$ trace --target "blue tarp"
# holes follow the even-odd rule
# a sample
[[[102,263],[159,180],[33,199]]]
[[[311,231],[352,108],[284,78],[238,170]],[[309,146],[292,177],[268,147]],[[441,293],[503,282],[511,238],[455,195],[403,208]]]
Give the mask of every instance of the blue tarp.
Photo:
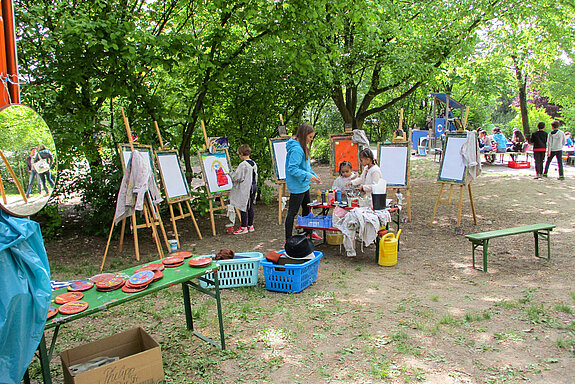
[[[20,383],[27,368],[42,337],[51,298],[50,271],[47,256],[42,237],[39,224],[28,219],[12,217],[0,210],[0,371],[0,383]]]
[[[444,93],[430,93],[430,95],[436,98],[445,104],[447,103],[447,98],[449,97],[449,107],[453,108],[454,109],[458,109],[465,108],[465,105],[462,104],[450,97],[448,96]]]

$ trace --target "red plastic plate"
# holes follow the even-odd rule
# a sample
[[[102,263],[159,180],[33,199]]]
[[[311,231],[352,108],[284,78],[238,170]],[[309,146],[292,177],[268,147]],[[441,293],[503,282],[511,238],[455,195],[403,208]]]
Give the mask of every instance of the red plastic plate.
[[[64,304],[60,307],[58,311],[62,314],[69,315],[78,313],[83,311],[87,309],[89,305],[88,304],[87,302],[83,301],[75,301]]]
[[[160,263],[153,263],[151,264],[145,265],[135,270],[134,273],[138,273],[139,272],[148,270],[152,271],[156,270],[161,271],[164,269],[164,265]]]
[[[58,309],[54,307],[50,306],[49,309],[47,316],[47,319],[49,319],[53,317],[58,313]]]
[[[62,294],[55,297],[54,302],[57,304],[64,304],[72,301],[76,301],[82,299],[84,295],[83,294],[82,292],[68,292]]]
[[[193,254],[192,252],[182,251],[175,251],[177,252],[170,253],[169,256],[172,257],[179,257],[185,259],[189,258],[193,256]]]
[[[82,291],[86,291],[90,289],[94,286],[94,283],[88,280],[81,280],[83,281],[78,281],[73,283],[69,286],[67,287],[68,291],[77,292]]]
[[[189,265],[192,267],[200,268],[208,266],[212,263],[212,259],[210,257],[203,256],[199,257],[193,258],[188,261]]]

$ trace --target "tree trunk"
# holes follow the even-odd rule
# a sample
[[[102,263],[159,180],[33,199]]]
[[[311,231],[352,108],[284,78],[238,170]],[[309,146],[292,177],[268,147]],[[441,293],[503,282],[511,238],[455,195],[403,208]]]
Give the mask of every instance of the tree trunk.
[[[527,72],[522,70],[516,56],[512,56],[514,64],[516,78],[518,86],[520,110],[523,130],[525,137],[530,137],[530,131],[528,114],[527,103]]]

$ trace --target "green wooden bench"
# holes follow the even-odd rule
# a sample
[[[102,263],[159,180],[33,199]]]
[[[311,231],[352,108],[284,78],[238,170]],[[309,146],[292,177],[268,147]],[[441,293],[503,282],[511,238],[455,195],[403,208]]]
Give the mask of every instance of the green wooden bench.
[[[483,271],[487,273],[487,257],[489,240],[495,238],[531,232],[534,234],[535,248],[535,256],[539,258],[544,258],[539,256],[539,236],[547,240],[547,246],[548,254],[547,259],[549,260],[551,255],[550,240],[550,232],[556,226],[549,224],[536,224],[510,228],[503,229],[484,232],[466,235],[466,236],[472,243],[472,250],[473,254],[472,258],[473,262],[473,268],[479,269],[475,267],[475,249],[481,246],[483,250]]]

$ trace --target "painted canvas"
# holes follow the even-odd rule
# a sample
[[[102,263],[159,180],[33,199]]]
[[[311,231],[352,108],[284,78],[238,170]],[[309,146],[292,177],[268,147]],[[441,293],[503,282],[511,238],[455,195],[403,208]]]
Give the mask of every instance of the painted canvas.
[[[349,161],[352,165],[352,171],[356,172],[360,172],[359,153],[359,145],[352,141],[352,135],[346,135],[344,136],[330,136],[331,151],[330,158],[332,174],[334,175],[338,175],[339,169],[339,164],[344,161]]]
[[[228,194],[232,187],[232,180],[230,175],[231,171],[229,158],[227,150],[219,150],[212,153],[208,152],[198,152],[198,154],[204,178],[208,191],[208,196],[219,196]]]

